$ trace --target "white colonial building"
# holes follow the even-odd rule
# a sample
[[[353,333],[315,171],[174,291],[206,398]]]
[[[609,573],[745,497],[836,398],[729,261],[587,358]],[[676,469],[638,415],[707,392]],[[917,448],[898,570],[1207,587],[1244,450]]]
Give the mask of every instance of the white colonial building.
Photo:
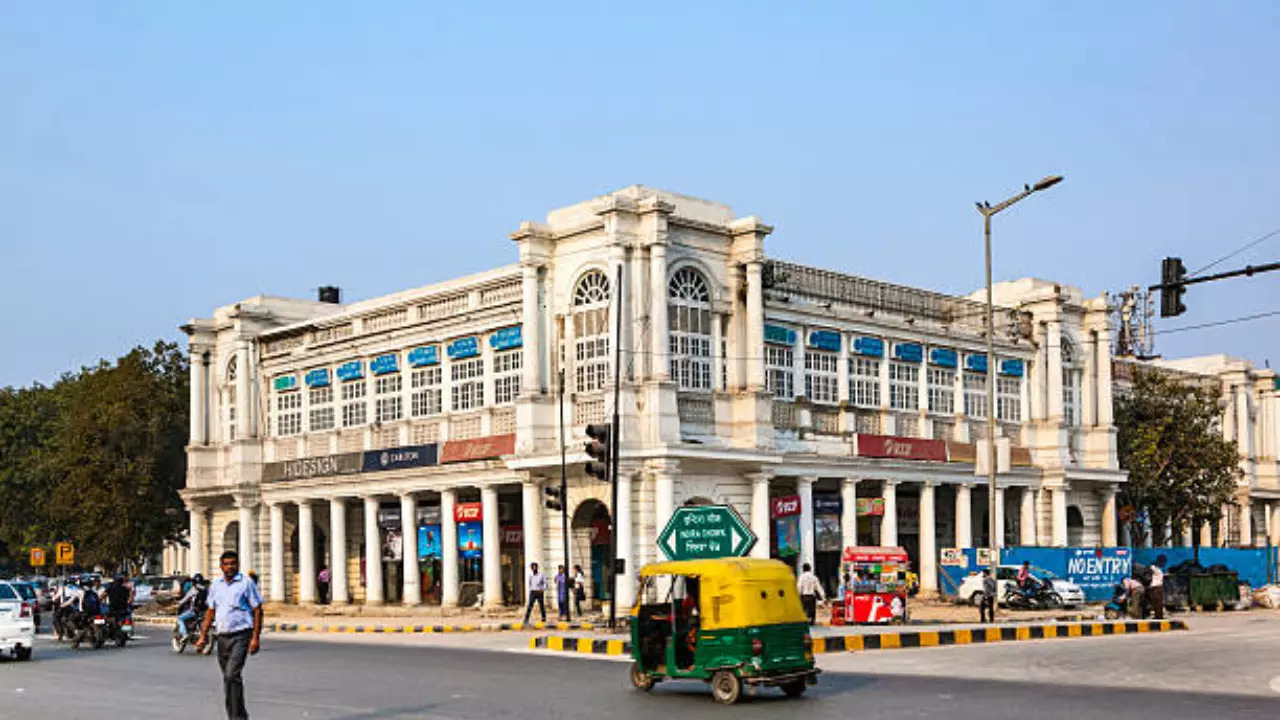
[[[348,305],[260,296],[217,309],[211,318],[190,320],[192,416],[187,489],[191,546],[169,560],[209,574],[223,549],[237,549],[276,602],[316,602],[318,569],[331,566],[333,602],[468,603],[519,603],[528,562],[555,567],[563,556],[559,513],[544,508],[544,487],[560,482],[559,382],[564,377],[571,562],[584,566],[596,598],[602,597],[613,518],[627,572],[619,579],[619,602],[633,598],[635,567],[658,558],[655,537],[679,504],[718,503],[733,505],[761,539],[751,552],[813,562],[824,580],[834,582],[841,547],[859,544],[904,545],[917,562],[925,591],[938,588],[938,549],[987,544],[986,419],[993,410],[999,422],[997,517],[1007,545],[1115,545],[1115,496],[1124,475],[1117,466],[1111,408],[1112,367],[1105,301],[1055,283],[1026,279],[996,286],[997,400],[987,407],[984,305],[976,301],[771,259],[764,248],[772,227],[716,203],[636,186],[553,212],[512,232],[518,263],[476,275]],[[583,473],[582,432],[611,415],[615,342],[621,350],[621,466],[617,507],[609,507],[610,488]]]

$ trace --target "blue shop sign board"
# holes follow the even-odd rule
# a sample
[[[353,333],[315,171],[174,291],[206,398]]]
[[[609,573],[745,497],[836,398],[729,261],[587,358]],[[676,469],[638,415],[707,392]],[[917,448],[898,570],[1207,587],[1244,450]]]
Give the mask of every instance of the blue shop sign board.
[[[305,376],[305,384],[309,387],[326,387],[330,385],[330,371],[326,368],[318,368],[307,372]]]
[[[362,472],[374,472],[416,467],[433,466],[438,464],[438,445],[434,444],[410,446],[363,452]]]
[[[348,381],[364,378],[364,366],[363,362],[357,360],[348,362],[343,364],[338,367],[336,373],[338,378],[343,381]]]
[[[922,345],[915,343],[896,343],[894,346],[894,357],[899,360],[903,361],[919,363],[923,360],[923,349]]]
[[[1024,374],[1024,364],[1022,360],[1018,359],[1005,359],[1000,361],[999,369],[1000,374],[1015,377],[1022,377]]]
[[[399,357],[398,353],[392,353],[379,356],[373,359],[370,364],[370,370],[375,375],[382,375],[399,371]]]
[[[857,337],[853,339],[852,349],[855,354],[872,357],[882,357],[884,354],[884,342],[881,338],[871,337]]]
[[[986,372],[988,368],[987,356],[979,354],[971,354],[966,356],[965,361],[965,368],[972,371],[982,372]]]
[[[766,324],[764,327],[764,338],[767,343],[790,345],[794,345],[796,341],[796,332],[786,327]]]
[[[808,346],[816,349],[839,352],[842,346],[840,333],[834,331],[824,330],[810,331],[808,342]]]
[[[275,391],[280,392],[293,390],[297,388],[297,374],[288,374],[275,377],[273,381],[273,387]]]
[[[929,360],[930,364],[941,367],[950,368],[956,368],[958,364],[958,356],[955,350],[944,348],[931,348],[929,355]]]
[[[496,331],[490,335],[489,342],[492,349],[496,351],[522,347],[522,326],[515,326]]]
[[[407,362],[412,367],[421,367],[439,364],[439,347],[433,346],[418,347],[410,350],[407,356]]]
[[[476,336],[457,339],[447,346],[447,354],[450,359],[460,359],[473,357],[479,355],[480,351]]]

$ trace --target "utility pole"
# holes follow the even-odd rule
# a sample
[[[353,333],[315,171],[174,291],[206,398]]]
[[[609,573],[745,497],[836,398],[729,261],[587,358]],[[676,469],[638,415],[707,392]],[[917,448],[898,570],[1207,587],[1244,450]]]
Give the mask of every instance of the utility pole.
[[[610,560],[610,609],[609,626],[612,630],[616,625],[617,579],[620,570],[617,556],[618,520],[618,476],[620,460],[619,453],[620,421],[620,384],[622,309],[622,265],[618,264],[616,273],[615,292],[616,301],[614,343],[614,396],[611,441],[611,507]],[[625,572],[627,568],[620,568]]]
[[[568,523],[567,481],[566,444],[564,412],[565,371],[562,366],[559,370],[558,386],[559,424],[559,441],[561,448],[561,472],[559,500],[561,504],[561,528],[563,555],[563,559],[566,575],[571,572]],[[571,600],[569,604],[570,609],[573,604]]]

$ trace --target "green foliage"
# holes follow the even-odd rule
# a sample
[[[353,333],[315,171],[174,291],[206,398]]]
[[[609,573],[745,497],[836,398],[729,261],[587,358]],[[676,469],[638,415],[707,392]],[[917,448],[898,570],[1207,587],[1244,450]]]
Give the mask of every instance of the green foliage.
[[[136,561],[159,550],[166,540],[179,538],[183,525],[182,502],[177,492],[185,483],[185,446],[188,424],[188,369],[185,354],[173,343],[160,342],[150,349],[137,347],[113,364],[103,363],[62,378],[55,386],[0,390],[0,540],[16,557],[0,559],[7,564],[23,564],[28,547],[66,539],[76,544],[78,564],[114,567],[124,560]]]
[[[1120,466],[1130,474],[1124,493],[1126,503],[1146,510],[1150,517],[1155,543],[1163,542],[1166,523],[1171,523],[1175,533],[1221,517],[1223,505],[1234,501],[1238,476],[1238,452],[1235,442],[1223,439],[1219,424],[1222,413],[1221,393],[1217,387],[1185,382],[1157,370],[1135,369],[1131,393],[1116,396],[1115,419],[1118,432],[1117,442]],[[1136,521],[1130,524],[1134,537],[1144,537],[1145,531]]]

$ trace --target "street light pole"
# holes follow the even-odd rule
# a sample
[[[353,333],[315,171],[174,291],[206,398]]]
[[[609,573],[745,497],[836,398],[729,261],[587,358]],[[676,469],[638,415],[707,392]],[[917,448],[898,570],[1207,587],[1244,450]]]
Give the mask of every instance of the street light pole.
[[[991,221],[993,216],[1036,192],[1048,189],[1062,180],[1062,176],[1049,176],[1032,185],[1025,185],[1022,192],[994,206],[982,202],[976,203],[978,210],[984,219],[984,249],[986,292],[986,319],[987,371],[986,375],[987,419],[987,457],[989,564],[991,576],[998,583],[998,570],[1000,559],[1000,550],[1003,543],[1003,527],[998,527],[996,493],[997,451],[995,441],[997,423],[996,402],[996,364],[994,348],[994,321],[991,234]],[[992,599],[991,611],[993,620],[1000,597]]]

